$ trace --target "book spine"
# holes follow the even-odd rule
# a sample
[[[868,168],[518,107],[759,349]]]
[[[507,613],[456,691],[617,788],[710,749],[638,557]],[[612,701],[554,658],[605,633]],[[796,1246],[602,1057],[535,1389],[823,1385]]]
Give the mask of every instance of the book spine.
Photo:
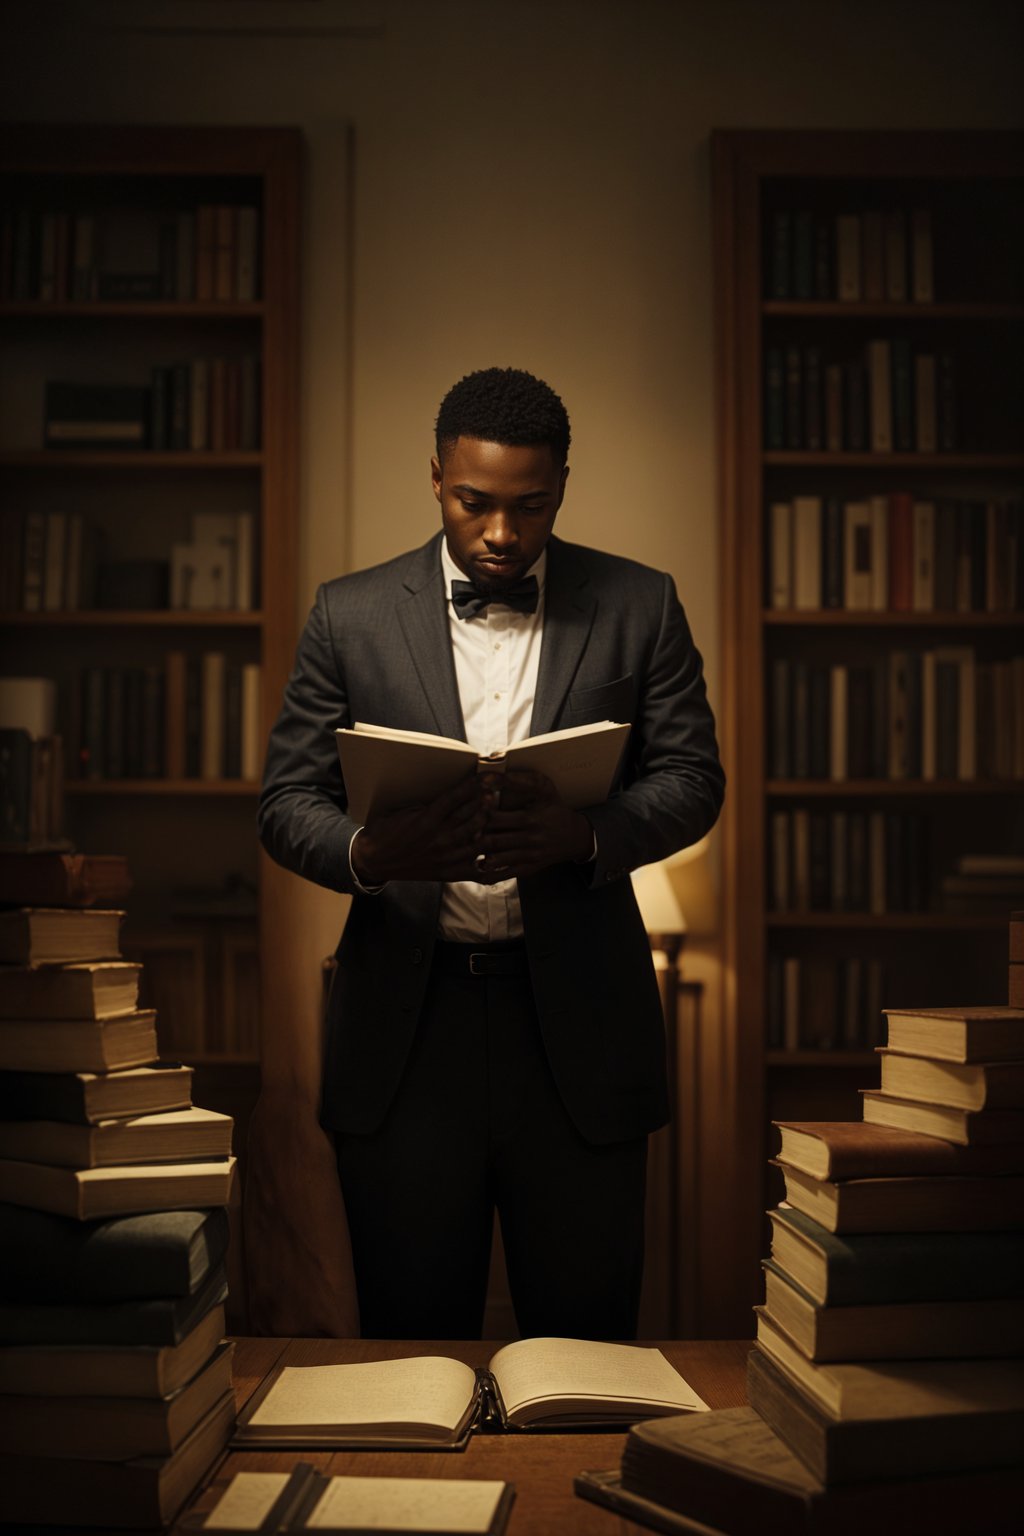
[[[862,295],[861,220],[858,214],[840,214],[836,221],[836,278],[837,298],[843,302],[860,302]]]
[[[935,586],[934,579],[935,528],[935,503],[928,501],[915,501],[913,505],[913,582],[912,606],[914,611],[931,611],[934,607]]]
[[[225,776],[225,709],[226,657],[222,652],[206,652],[202,658],[200,764],[200,777],[205,780],[219,780]]]
[[[889,573],[890,606],[893,611],[910,611],[914,604],[914,535],[913,502],[909,493],[891,493],[889,500]]]
[[[261,732],[260,711],[261,669],[258,663],[246,663],[242,669],[241,765],[241,778],[252,783],[259,780],[261,769]]]
[[[776,502],[771,504],[769,514],[770,524],[769,547],[769,607],[784,611],[792,606],[793,509],[790,502]]]
[[[868,343],[867,363],[868,369],[872,452],[890,453],[893,447],[892,408],[891,349],[887,339],[876,339]]]

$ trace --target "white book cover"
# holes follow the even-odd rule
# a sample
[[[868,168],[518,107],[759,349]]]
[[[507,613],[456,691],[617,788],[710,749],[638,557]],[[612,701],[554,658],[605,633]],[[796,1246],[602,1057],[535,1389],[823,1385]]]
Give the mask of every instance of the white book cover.
[[[912,512],[912,573],[913,581],[912,604],[914,611],[931,611],[934,607],[935,591],[934,574],[935,504],[930,501],[914,501]]]
[[[871,608],[873,580],[872,569],[872,524],[870,504],[866,501],[852,501],[844,504],[843,511],[844,546],[844,607],[852,611],[862,611]]]
[[[876,611],[886,611],[889,606],[888,537],[888,497],[884,495],[875,495],[869,498],[871,535],[871,596],[870,607]]]
[[[793,606],[793,505],[789,502],[775,502],[770,505],[770,603],[771,609],[786,610]]]
[[[848,671],[845,665],[840,664],[830,667],[830,778],[834,781],[844,781],[848,776],[847,714],[848,704]]]
[[[819,496],[797,496],[793,502],[793,608],[800,610],[819,610],[822,605],[822,502]]]
[[[892,451],[892,399],[891,376],[891,351],[888,339],[874,339],[868,342],[867,357],[871,451],[887,453]]]

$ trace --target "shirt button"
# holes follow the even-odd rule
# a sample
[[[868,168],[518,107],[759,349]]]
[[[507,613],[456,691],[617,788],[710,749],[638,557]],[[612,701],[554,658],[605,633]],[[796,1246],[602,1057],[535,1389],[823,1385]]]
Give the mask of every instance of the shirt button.
[[[495,642],[494,649],[496,652],[501,650],[502,647],[501,642]]]
[[[500,700],[502,696],[500,692],[495,692],[494,697],[496,701]]]

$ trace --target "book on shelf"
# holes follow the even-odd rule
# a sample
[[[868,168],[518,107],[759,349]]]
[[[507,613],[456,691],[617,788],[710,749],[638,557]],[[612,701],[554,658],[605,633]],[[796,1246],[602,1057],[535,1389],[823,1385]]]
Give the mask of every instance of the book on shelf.
[[[11,1454],[0,1454],[0,1477],[5,1493],[5,1518],[26,1525],[64,1524],[97,1526],[109,1529],[168,1527],[228,1443],[235,1423],[234,1395],[225,1393],[174,1452],[164,1457],[140,1457],[122,1462]]]
[[[0,1118],[7,1120],[59,1121],[75,1125],[94,1125],[100,1122],[184,1110],[190,1106],[193,1069],[189,1066],[168,1062],[115,1069],[81,1070],[76,1068],[47,1070],[51,1059],[44,1054],[52,1032],[62,1026],[47,1022],[41,1048],[47,1066],[40,1070],[7,1070],[0,1072]],[[92,1023],[101,1031],[124,1022],[119,1019]],[[147,1027],[155,1030],[155,1012],[147,1011],[143,1016],[148,1022]],[[126,1020],[133,1025],[139,1015],[129,1015]],[[32,1024],[37,1036],[41,1026]]]
[[[178,1295],[158,1295],[118,1301],[68,1300],[44,1301],[0,1300],[0,1341],[21,1347],[32,1345],[148,1346],[157,1347],[178,1345],[212,1309],[222,1305],[228,1293],[223,1267],[216,1267],[194,1293]]]
[[[233,1123],[231,1116],[193,1106],[186,1109],[80,1125],[57,1121],[27,1120],[0,1121],[0,1158],[81,1169],[124,1165],[175,1162],[197,1162],[211,1158],[225,1158],[230,1155]]]
[[[772,1225],[772,1260],[818,1304],[837,1307],[878,1303],[978,1299],[1024,1295],[1024,1232],[918,1232],[834,1234],[798,1210],[780,1206],[769,1212]]]
[[[155,1211],[88,1222],[5,1203],[0,1206],[0,1233],[6,1257],[0,1284],[0,1297],[7,1301],[91,1303],[105,1304],[147,1297],[170,1298],[192,1296],[199,1292],[225,1258],[229,1234],[227,1214],[223,1209]]]
[[[878,1479],[924,1477],[948,1472],[1020,1467],[1020,1436],[1024,1421],[1024,1378],[1019,1361],[992,1359],[854,1362],[812,1362],[760,1311],[757,1320],[757,1346],[748,1357],[747,1391],[750,1404],[823,1484],[864,1483]]]
[[[160,1399],[169,1397],[190,1382],[214,1353],[225,1334],[225,1308],[219,1304],[206,1313],[177,1345],[123,1347],[119,1345],[0,1345],[0,1394],[15,1394],[47,1399],[61,1397],[103,1397]]]
[[[4,851],[31,852],[67,848],[63,837],[63,756],[61,738],[55,735],[33,736],[24,728],[0,725],[0,846]]]
[[[698,1417],[660,1420],[634,1426],[628,1433],[620,1471],[584,1471],[573,1480],[576,1493],[634,1525],[673,1536],[702,1536],[710,1532],[742,1536],[859,1536],[866,1530],[897,1531],[903,1536],[962,1536],[965,1531],[984,1528],[988,1536],[1012,1536],[1024,1486],[1024,1474],[1018,1468],[947,1474],[827,1487],[751,1407],[716,1410]]]
[[[997,1175],[968,1177],[953,1175],[887,1176],[834,1180],[817,1178],[778,1161],[783,1175],[786,1203],[833,1233],[864,1233],[1011,1230],[1024,1226],[1024,1177],[999,1170]],[[1017,1169],[1024,1169],[1024,1145],[1015,1158]]]
[[[875,1090],[862,1090],[864,1120],[871,1123],[918,1131],[965,1145],[985,1145],[1000,1146],[1024,1141],[1024,1109],[989,1109],[973,1110],[908,1100]]]
[[[45,387],[44,445],[47,449],[142,449],[148,445],[149,388],[132,385],[92,384],[49,381]]]
[[[346,1445],[366,1447],[417,1446],[448,1450],[460,1447],[483,1417],[504,1429],[607,1427],[661,1414],[706,1411],[706,1405],[658,1349],[563,1338],[529,1338],[504,1346],[491,1357],[487,1372],[479,1373],[457,1360],[435,1356],[327,1366],[283,1366],[274,1371],[241,1412],[235,1443],[241,1446]]]
[[[811,1360],[830,1362],[884,1359],[1010,1357],[1024,1355],[1024,1298],[1012,1296],[974,1300],[919,1301],[839,1305],[821,1303],[804,1290],[772,1259],[765,1260],[765,1313]]]
[[[30,1073],[115,1073],[122,1069],[141,1066],[154,1061],[158,1054],[154,1010],[142,1010],[103,1019],[20,1019],[0,1018],[0,1071],[13,1074]]]
[[[535,736],[513,744],[500,753],[483,756],[465,742],[429,734],[358,723],[352,729],[341,728],[335,732],[350,814],[363,821],[392,809],[427,802],[475,771],[531,770],[546,774],[554,783],[564,804],[576,809],[604,801],[612,786],[629,732],[628,725],[605,721]]]
[[[9,910],[0,910],[0,965],[35,966],[120,958],[119,933],[124,911],[98,908],[21,907]]]
[[[1024,1060],[1018,1061],[959,1064],[897,1053],[890,1048],[880,1050],[882,1091],[897,1098],[971,1110],[1024,1108]]]
[[[131,1165],[76,1169],[12,1160],[0,1160],[0,1200],[84,1220],[151,1210],[184,1209],[228,1204],[235,1163],[234,1156],[223,1159],[159,1165]]]
[[[5,1454],[46,1458],[50,1455],[66,1460],[127,1461],[135,1457],[170,1456],[231,1389],[232,1342],[220,1344],[192,1378],[168,1397],[0,1395],[0,1432]]]
[[[839,214],[836,219],[835,239],[836,295],[839,301],[855,303],[862,299],[862,229],[860,216],[856,214]]]
[[[0,850],[0,905],[38,907],[77,907],[88,908],[119,905],[130,892],[132,885],[127,860],[123,855],[100,855],[58,850],[26,852]]]
[[[177,1526],[177,1536],[188,1532],[217,1531],[222,1536],[235,1536],[268,1529],[267,1520],[288,1531],[318,1530],[334,1536],[371,1530],[385,1536],[419,1532],[419,1536],[438,1536],[458,1532],[462,1536],[502,1536],[515,1498],[514,1484],[499,1480],[401,1477],[395,1476],[326,1475],[303,1461],[289,1472],[241,1471],[213,1483],[218,1497],[207,1513],[190,1512]]]
[[[792,592],[793,608],[799,610],[816,610],[822,606],[822,501],[819,496],[801,495],[793,498],[793,565]]]
[[[980,1006],[885,1009],[889,1048],[899,1053],[958,1063],[980,1063],[1024,1060],[1024,1007],[994,1005]]]
[[[132,1012],[137,1006],[140,967],[132,962],[111,960],[42,967],[6,966],[0,976],[0,1019],[79,1020],[90,1019],[101,1020]]]

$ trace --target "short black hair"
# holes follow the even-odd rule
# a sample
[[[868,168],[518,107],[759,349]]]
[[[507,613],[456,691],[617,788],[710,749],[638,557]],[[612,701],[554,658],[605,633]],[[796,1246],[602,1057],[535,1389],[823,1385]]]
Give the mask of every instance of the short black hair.
[[[441,403],[435,429],[438,459],[461,436],[512,446],[548,445],[559,468],[566,463],[570,440],[569,418],[562,400],[548,384],[523,369],[493,367],[477,371],[465,376],[449,390]]]

